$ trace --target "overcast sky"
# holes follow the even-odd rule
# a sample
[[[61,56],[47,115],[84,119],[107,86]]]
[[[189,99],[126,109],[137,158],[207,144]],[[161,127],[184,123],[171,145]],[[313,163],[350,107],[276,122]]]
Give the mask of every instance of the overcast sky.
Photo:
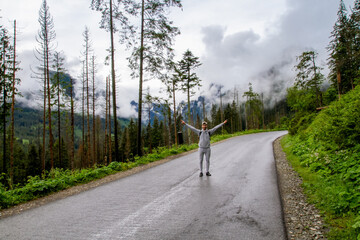
[[[281,98],[287,87],[291,86],[295,73],[292,69],[296,63],[295,58],[304,51],[314,50],[319,53],[318,63],[325,68],[323,73],[327,74],[326,63],[328,56],[326,49],[329,42],[329,37],[336,19],[340,0],[214,0],[183,0],[183,9],[172,9],[168,18],[174,21],[174,25],[180,28],[181,35],[177,37],[175,42],[176,60],[180,59],[183,53],[188,49],[192,51],[194,55],[200,57],[202,65],[197,71],[203,85],[193,99],[203,94],[209,99],[216,95],[216,87],[209,88],[212,84],[224,86],[224,90],[239,89],[241,94],[248,89],[249,82],[253,83],[254,91],[263,92],[268,96],[270,92],[277,93],[275,98]],[[83,49],[83,33],[86,25],[89,29],[94,51],[97,58],[97,80],[98,90],[104,87],[105,78],[109,73],[109,67],[104,65],[106,50],[109,46],[109,34],[103,30],[99,29],[100,13],[90,9],[91,0],[47,0],[50,12],[53,17],[56,35],[57,51],[62,51],[66,59],[66,68],[73,77],[79,77],[81,73],[81,53]],[[39,29],[38,12],[43,0],[0,0],[0,8],[1,24],[6,26],[11,34],[13,22],[16,18],[18,30],[17,53],[23,70],[18,74],[22,80],[20,88],[22,92],[30,91],[34,97],[41,88],[41,84],[31,77],[31,69],[39,65],[34,55],[34,49],[38,45],[35,38]],[[117,44],[116,60],[118,103],[121,117],[137,116],[130,105],[131,100],[138,100],[138,79],[131,79],[125,58],[130,54],[123,51],[121,45]],[[145,87],[151,86],[150,90],[154,95],[159,94],[159,89],[161,85],[158,81],[145,82]],[[353,0],[344,0],[348,10],[353,6]],[[182,99],[186,98],[184,94],[179,92],[177,98]]]

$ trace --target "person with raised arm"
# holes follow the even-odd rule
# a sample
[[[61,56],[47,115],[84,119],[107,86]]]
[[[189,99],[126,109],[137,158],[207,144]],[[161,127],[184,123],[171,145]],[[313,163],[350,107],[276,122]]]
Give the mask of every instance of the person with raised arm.
[[[207,122],[203,121],[202,124],[202,129],[197,129],[181,120],[182,125],[183,124],[196,134],[199,136],[199,150],[200,170],[200,175],[198,176],[202,177],[203,175],[203,158],[205,154],[206,162],[206,176],[211,176],[210,171],[209,173],[210,163],[210,157],[211,153],[210,142],[210,137],[217,129],[221,127],[228,122],[227,121],[227,120],[211,129],[207,129]]]

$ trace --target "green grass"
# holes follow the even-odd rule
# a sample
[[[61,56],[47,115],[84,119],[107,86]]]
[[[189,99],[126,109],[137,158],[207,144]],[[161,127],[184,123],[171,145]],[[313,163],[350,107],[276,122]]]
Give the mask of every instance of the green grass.
[[[282,139],[282,146],[286,154],[288,160],[294,169],[302,179],[304,191],[308,198],[309,202],[314,204],[320,211],[323,215],[330,230],[327,234],[328,239],[359,239],[360,227],[359,203],[360,200],[358,191],[359,188],[352,183],[347,181],[343,174],[339,174],[319,163],[325,159],[331,159],[335,156],[328,152],[316,152],[311,148],[296,137],[292,137],[288,135]]]
[[[319,210],[321,210],[330,228],[328,235],[328,239],[360,239],[360,129],[360,86],[357,86],[355,89],[342,96],[340,100],[334,102],[327,108],[318,113],[306,129],[301,130],[295,136],[288,136],[284,138],[282,143],[290,162],[303,179],[303,185],[309,200],[315,204]]]

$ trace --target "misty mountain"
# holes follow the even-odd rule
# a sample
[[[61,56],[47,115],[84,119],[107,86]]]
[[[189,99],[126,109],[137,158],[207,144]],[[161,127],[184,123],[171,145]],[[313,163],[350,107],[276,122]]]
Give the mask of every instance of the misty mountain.
[[[39,141],[42,136],[43,122],[43,111],[33,108],[27,106],[22,103],[17,103],[14,114],[15,122],[15,136],[20,139],[24,140],[29,143]],[[81,114],[74,114],[75,126],[75,138],[80,139],[82,135],[81,133],[82,125],[82,118]],[[125,118],[118,118],[121,128],[125,127],[129,124],[130,120]],[[55,131],[57,122],[55,122],[56,114],[57,113],[53,112],[53,134],[56,139],[56,133]],[[63,113],[61,120],[63,128],[66,122],[67,115]],[[100,118],[101,119],[102,129],[105,125],[105,118]],[[92,126],[92,116],[90,119],[90,126]],[[112,127],[113,125],[113,118],[112,120]],[[81,142],[76,140],[75,142]]]

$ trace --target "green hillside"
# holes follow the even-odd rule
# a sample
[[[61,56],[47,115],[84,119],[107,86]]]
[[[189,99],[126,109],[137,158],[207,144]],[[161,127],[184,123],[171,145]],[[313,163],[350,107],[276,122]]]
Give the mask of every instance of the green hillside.
[[[360,86],[357,86],[355,89],[342,96],[340,100],[334,102],[327,108],[321,111],[307,128],[293,136],[290,135],[283,139],[283,146],[293,167],[298,171],[303,179],[303,186],[310,199],[324,214],[330,228],[329,239],[360,239]]]
[[[43,124],[43,112],[39,110],[27,107],[20,104],[16,109],[14,119],[15,117],[15,135],[17,139],[21,139],[24,143],[35,143],[39,142],[42,138]],[[74,118],[75,126],[75,143],[77,148],[82,135],[82,118],[81,114],[75,114]],[[69,123],[69,115],[62,113],[61,124],[64,126]],[[128,119],[119,118],[120,126],[123,128],[129,124],[130,120]],[[55,113],[53,113],[53,125],[56,129],[57,122]],[[105,125],[105,119],[101,118],[102,129]],[[90,126],[92,126],[92,117],[90,117]]]

